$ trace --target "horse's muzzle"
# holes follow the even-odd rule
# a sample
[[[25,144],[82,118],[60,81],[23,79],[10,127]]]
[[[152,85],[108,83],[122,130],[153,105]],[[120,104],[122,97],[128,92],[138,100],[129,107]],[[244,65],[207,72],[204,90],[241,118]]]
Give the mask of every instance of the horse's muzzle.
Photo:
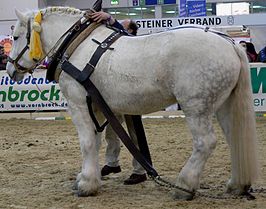
[[[23,79],[24,75],[20,73],[17,72],[13,64],[9,62],[8,62],[6,66],[7,73],[9,76],[13,81],[19,81]]]

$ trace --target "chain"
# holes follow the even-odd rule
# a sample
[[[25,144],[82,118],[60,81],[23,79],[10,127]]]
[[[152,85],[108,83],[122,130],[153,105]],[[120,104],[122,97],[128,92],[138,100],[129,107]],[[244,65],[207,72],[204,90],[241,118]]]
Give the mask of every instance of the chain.
[[[159,176],[153,177],[155,176],[151,176],[149,177],[159,185],[169,189],[175,189],[180,190],[189,194],[193,197],[196,196],[202,197],[210,199],[224,200],[231,199],[240,199],[247,198],[247,200],[252,200],[256,199],[251,193],[266,193],[266,189],[251,189],[247,192],[244,194],[240,196],[229,196],[215,195],[205,194],[201,192],[197,191],[191,191],[187,189],[183,188],[173,184],[170,182],[164,179],[163,179]]]
[[[249,191],[251,193],[256,193],[261,194],[259,193],[263,194],[266,194],[266,188],[259,188],[253,189],[255,188],[250,188]]]
[[[190,194],[193,196],[195,195],[195,192],[178,186],[177,185],[173,185],[173,184],[163,179],[159,176],[153,177],[155,176],[151,176],[149,177],[153,180],[159,185],[169,189],[173,189],[174,188]]]

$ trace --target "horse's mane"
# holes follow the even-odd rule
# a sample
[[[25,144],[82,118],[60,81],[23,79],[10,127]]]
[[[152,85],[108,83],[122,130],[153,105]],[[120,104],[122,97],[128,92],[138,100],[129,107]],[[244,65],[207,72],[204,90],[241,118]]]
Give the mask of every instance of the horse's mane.
[[[56,13],[57,14],[63,14],[72,15],[77,16],[75,15],[79,16],[85,12],[83,11],[82,11],[79,9],[78,9],[71,7],[63,7],[60,6],[56,7],[49,7],[39,10],[42,12],[43,16],[44,16]]]
[[[28,16],[34,16],[33,14],[37,13],[39,10],[42,13],[43,17],[48,16],[52,14],[66,15],[81,16],[85,12],[81,10],[76,8],[70,7],[64,6],[66,7],[60,6],[52,6],[54,7],[49,7],[38,10],[33,11],[29,11],[25,14]]]

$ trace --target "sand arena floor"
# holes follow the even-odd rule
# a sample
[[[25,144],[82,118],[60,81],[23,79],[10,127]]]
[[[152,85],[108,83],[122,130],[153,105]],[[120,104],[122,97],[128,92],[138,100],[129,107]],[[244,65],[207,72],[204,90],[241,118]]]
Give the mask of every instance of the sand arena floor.
[[[217,200],[198,197],[191,201],[178,201],[173,199],[170,191],[157,185],[150,179],[142,184],[127,186],[122,183],[131,173],[131,157],[125,147],[122,148],[121,159],[122,172],[103,178],[101,192],[95,197],[78,198],[74,195],[71,189],[77,173],[80,169],[81,161],[78,138],[75,128],[70,120],[44,121],[31,120],[24,117],[20,119],[0,115],[0,125],[1,129],[0,140],[0,209],[7,209],[84,209],[125,209],[129,208],[136,209],[140,208],[161,209],[183,208],[190,209],[230,209],[249,209],[253,208],[266,209],[266,193],[255,194],[257,200],[249,201],[245,199],[230,200]],[[154,164],[159,174],[169,180],[174,182],[178,173],[190,155],[192,150],[191,141],[191,136],[186,126],[185,119],[180,118],[172,119],[144,119],[144,124]],[[230,161],[228,147],[215,121],[215,128],[218,140],[217,148],[206,164],[201,181],[202,192],[206,194],[223,195],[226,182],[230,175]],[[261,178],[254,187],[259,188],[266,188],[266,118],[257,118],[257,130],[259,141],[259,156],[261,164]],[[100,165],[104,165],[104,152],[106,144],[104,138],[100,152]]]

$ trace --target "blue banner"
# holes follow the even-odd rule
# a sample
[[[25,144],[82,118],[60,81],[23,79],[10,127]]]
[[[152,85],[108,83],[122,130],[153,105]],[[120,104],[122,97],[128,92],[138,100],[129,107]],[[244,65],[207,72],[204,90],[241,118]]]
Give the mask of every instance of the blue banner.
[[[164,0],[164,4],[176,4],[176,0]]]
[[[195,17],[202,16],[206,16],[206,0],[187,0],[187,13],[189,17]]]
[[[157,5],[157,0],[145,0],[145,5]]]
[[[187,0],[179,0],[179,17],[187,17],[187,9],[186,8]]]

